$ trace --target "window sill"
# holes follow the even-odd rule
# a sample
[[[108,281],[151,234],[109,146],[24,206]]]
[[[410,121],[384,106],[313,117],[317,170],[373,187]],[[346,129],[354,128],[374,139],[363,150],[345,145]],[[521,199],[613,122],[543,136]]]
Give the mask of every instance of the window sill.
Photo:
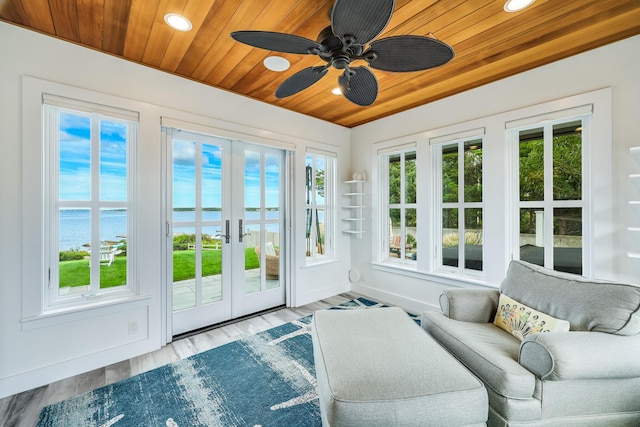
[[[390,273],[416,278],[422,280],[426,280],[456,287],[471,287],[497,289],[499,285],[495,285],[487,283],[483,280],[477,277],[455,274],[448,274],[444,273],[420,271],[406,266],[375,262],[371,264],[373,269]]]
[[[22,330],[32,330],[92,318],[101,315],[120,311],[131,307],[147,305],[151,299],[151,295],[142,296],[131,294],[122,295],[122,296],[100,300],[92,300],[80,305],[50,309],[41,313],[40,315],[23,318],[21,320]]]
[[[324,260],[319,260],[311,262],[309,262],[304,265],[299,268],[301,269],[306,269],[325,266],[330,264],[334,264],[339,262],[338,260],[334,259],[328,259]]]

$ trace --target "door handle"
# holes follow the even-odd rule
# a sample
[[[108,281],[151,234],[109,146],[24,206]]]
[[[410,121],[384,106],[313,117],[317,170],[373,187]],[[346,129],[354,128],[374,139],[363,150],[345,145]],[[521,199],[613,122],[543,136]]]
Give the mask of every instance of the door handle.
[[[244,233],[244,231],[243,220],[241,219],[239,219],[239,242],[243,242],[243,238],[251,233],[248,233],[250,232]]]
[[[224,237],[225,239],[225,243],[230,243],[230,237],[231,239],[230,230],[230,222],[229,220],[225,220],[225,234],[223,235],[218,234],[216,237]]]

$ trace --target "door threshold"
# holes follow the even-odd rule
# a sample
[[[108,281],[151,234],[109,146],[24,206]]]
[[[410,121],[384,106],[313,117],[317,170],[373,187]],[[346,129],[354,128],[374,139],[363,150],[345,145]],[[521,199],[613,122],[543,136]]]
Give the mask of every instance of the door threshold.
[[[214,324],[176,335],[172,337],[172,342],[173,342],[196,335],[202,333],[217,329],[226,326],[240,322],[249,319],[257,317],[280,310],[287,307],[283,304],[278,306],[267,309],[261,311],[236,318]]]

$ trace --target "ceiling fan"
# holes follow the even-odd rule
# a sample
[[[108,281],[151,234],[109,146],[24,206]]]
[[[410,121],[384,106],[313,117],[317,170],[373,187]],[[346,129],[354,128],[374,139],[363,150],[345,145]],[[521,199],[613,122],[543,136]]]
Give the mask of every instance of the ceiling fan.
[[[434,38],[414,35],[393,36],[373,41],[384,29],[388,25],[394,10],[395,0],[337,0],[329,12],[331,25],[321,31],[316,41],[291,34],[266,31],[239,31],[231,33],[231,37],[235,40],[257,48],[286,53],[317,55],[327,64],[307,68],[292,75],[279,86],[274,95],[278,98],[284,98],[295,94],[309,87],[325,76],[331,66],[344,71],[338,79],[342,94],[353,103],[362,106],[372,105],[378,95],[378,83],[374,74],[365,66],[351,66],[352,61],[363,60],[372,68],[392,72],[403,72],[418,71],[440,66],[451,60],[455,54],[452,47]]]

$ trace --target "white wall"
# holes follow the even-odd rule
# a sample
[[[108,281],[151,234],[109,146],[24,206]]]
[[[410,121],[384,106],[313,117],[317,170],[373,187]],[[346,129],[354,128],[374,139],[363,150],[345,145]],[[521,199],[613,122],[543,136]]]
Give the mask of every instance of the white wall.
[[[603,268],[603,278],[640,284],[640,260],[627,257],[627,252],[640,252],[640,232],[629,232],[627,227],[640,227],[640,206],[630,207],[629,200],[640,200],[640,185],[634,187],[628,178],[629,173],[640,173],[640,155],[636,163],[631,159],[629,147],[640,146],[638,126],[640,119],[640,53],[640,35],[560,61],[417,108],[352,129],[351,147],[352,169],[371,171],[375,169],[373,144],[390,140],[416,140],[416,136],[435,129],[450,127],[463,122],[472,122],[480,126],[487,126],[487,140],[492,139],[491,144],[504,145],[504,123],[494,123],[484,118],[543,103],[608,87],[612,88],[613,141],[612,164],[612,210],[605,215],[614,223],[604,227],[614,232],[605,237],[613,243],[604,248],[609,265]],[[358,269],[367,280],[353,285],[353,289],[415,310],[438,307],[438,297],[448,285],[434,277],[414,277],[402,276],[372,267],[372,233],[366,233],[364,239],[352,242],[352,268]],[[485,168],[489,174],[499,173],[498,179],[509,180],[504,167],[496,164]],[[504,271],[489,273],[491,285],[497,285]],[[369,179],[366,191],[370,194],[375,185],[375,179]],[[371,218],[374,212],[370,211],[367,216]]]
[[[348,176],[350,130],[213,88],[0,22],[0,126],[2,130],[0,170],[0,398],[18,392],[157,349],[162,343],[161,267],[161,150],[160,117],[167,116],[218,128],[243,140],[284,141],[295,147],[295,194],[294,227],[304,230],[304,152],[308,146],[334,150],[337,154],[340,181]],[[33,222],[29,195],[25,195],[23,175],[29,180],[30,172],[22,167],[30,164],[29,152],[23,152],[22,120],[23,95],[21,84],[24,75],[77,88],[73,93],[96,92],[131,100],[138,106],[141,117],[140,128],[139,172],[141,193],[136,225],[140,242],[139,267],[140,294],[147,297],[132,303],[73,316],[61,316],[52,321],[23,324],[22,293],[26,288],[23,272],[39,268],[37,255],[23,248],[23,239],[38,241],[39,233],[22,226]],[[347,277],[350,246],[347,235],[337,233],[337,262],[322,267],[304,268],[304,233],[297,233],[292,279],[296,286],[291,294],[293,305],[299,305],[349,289]],[[138,320],[139,332],[130,336],[127,329],[128,319]]]

